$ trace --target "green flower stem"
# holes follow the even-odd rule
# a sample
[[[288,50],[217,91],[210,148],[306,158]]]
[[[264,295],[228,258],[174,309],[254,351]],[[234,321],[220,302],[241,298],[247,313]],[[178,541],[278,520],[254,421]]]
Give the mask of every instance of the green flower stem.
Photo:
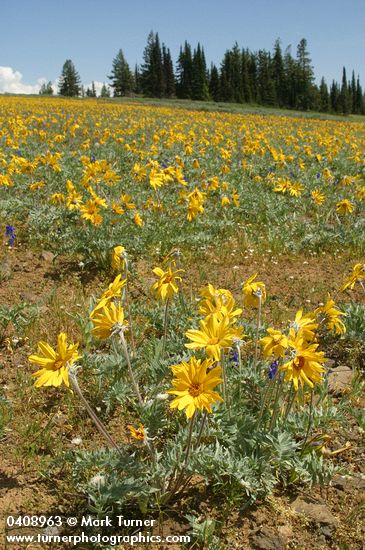
[[[135,393],[137,397],[139,403],[143,408],[143,402],[139,389],[138,383],[137,383],[132,369],[129,355],[128,350],[123,331],[121,331],[119,335],[120,337],[120,341],[122,345],[128,368],[128,372],[134,388]]]
[[[166,346],[167,335],[168,323],[168,312],[169,302],[169,298],[166,299],[166,300],[164,312],[164,334],[163,338],[162,355],[164,355]]]
[[[194,446],[194,448],[198,448],[199,445],[201,440],[202,435],[206,422],[208,413],[205,411],[203,416],[202,419],[198,436],[197,440]]]
[[[312,426],[313,414],[313,401],[314,389],[311,389],[310,405],[308,423],[306,434],[303,442],[302,447],[301,456],[303,456],[305,448],[309,435]]]
[[[230,402],[228,396],[228,387],[227,376],[225,360],[224,349],[221,349],[221,364],[223,376],[223,395],[224,401],[226,405],[228,413],[228,417],[231,418]]]
[[[255,345],[254,366],[255,370],[257,366],[258,354],[258,350],[259,332],[261,324],[262,301],[262,296],[261,292],[257,292],[257,295],[259,303],[258,309],[257,322],[256,328]]]
[[[281,385],[279,380],[276,380],[276,388],[274,400],[272,416],[270,421],[269,430],[271,433],[271,430],[275,427],[276,423],[276,421],[279,409],[279,399],[282,388],[282,385]]]
[[[128,281],[129,270],[128,269],[128,263],[127,258],[124,258],[125,268],[125,276],[127,283],[126,281],[125,292],[125,299],[128,313],[129,331],[131,338],[131,342],[132,352],[133,356],[136,355],[136,347],[135,343],[133,327],[132,322],[132,318],[129,298]]]
[[[293,404],[296,396],[296,392],[295,392],[293,383],[292,383],[288,397],[288,400],[286,409],[284,417],[284,424],[285,424]]]
[[[122,457],[124,455],[109,433],[104,425],[98,417],[85,398],[79,386],[75,372],[69,369],[69,379],[71,383],[72,388],[78,396],[83,404],[87,412],[99,431],[109,443],[111,447],[115,449]]]

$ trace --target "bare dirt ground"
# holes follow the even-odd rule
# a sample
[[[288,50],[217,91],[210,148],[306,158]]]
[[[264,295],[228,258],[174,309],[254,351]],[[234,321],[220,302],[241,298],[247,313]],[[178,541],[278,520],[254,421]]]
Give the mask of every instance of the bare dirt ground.
[[[38,305],[41,314],[21,339],[10,324],[0,345],[0,392],[12,402],[12,418],[5,430],[0,447],[0,539],[4,532],[5,517],[9,514],[77,515],[87,508],[83,496],[76,493],[70,483],[68,472],[56,460],[65,450],[75,448],[74,438],[81,438],[84,449],[96,448],[100,441],[91,424],[61,389],[51,393],[33,390],[30,376],[32,369],[26,358],[34,351],[38,339],[53,340],[61,329],[67,332],[74,341],[81,336],[71,316],[78,313],[87,315],[90,294],[99,294],[106,282],[91,273],[86,273],[63,258],[55,258],[45,251],[33,252],[18,249],[9,250],[4,246],[1,253],[0,304],[9,306],[22,302]],[[364,512],[356,509],[365,497],[365,448],[364,435],[355,423],[349,431],[338,429],[328,445],[328,453],[340,450],[335,461],[350,475],[336,476],[326,491],[316,487],[293,493],[283,489],[253,508],[228,513],[223,522],[222,503],[213,502],[201,495],[201,517],[215,517],[217,508],[221,513],[217,532],[223,546],[229,548],[270,550],[291,549],[343,549],[360,550],[364,548],[365,532]],[[334,257],[330,255],[292,257],[271,255],[257,256],[254,252],[221,258],[212,253],[202,269],[198,264],[187,269],[185,291],[194,293],[206,282],[231,289],[238,296],[241,281],[256,272],[266,284],[269,297],[265,311],[266,318],[281,323],[292,317],[301,306],[308,310],[325,301],[327,292],[334,295],[356,260],[343,253]],[[184,517],[190,511],[184,501],[178,503],[158,528],[165,533],[186,533],[189,525]],[[136,283],[131,293],[148,292],[152,266],[141,262],[137,264],[138,276],[147,283]],[[118,437],[124,436],[125,422],[116,415],[110,422],[110,430]],[[365,400],[360,398],[356,406],[364,406]],[[198,482],[195,490],[199,496],[201,489]],[[347,301],[349,297],[341,295],[339,301]],[[31,544],[30,550],[43,547]],[[352,297],[360,299],[360,295],[355,292]],[[169,545],[170,549],[181,547]]]

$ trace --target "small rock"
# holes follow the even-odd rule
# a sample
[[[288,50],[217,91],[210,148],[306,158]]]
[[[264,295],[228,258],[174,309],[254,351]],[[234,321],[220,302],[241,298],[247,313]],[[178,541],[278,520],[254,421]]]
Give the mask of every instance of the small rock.
[[[52,262],[54,260],[55,256],[52,252],[43,250],[41,253],[40,258],[48,262]]]
[[[329,371],[328,380],[328,386],[329,392],[335,395],[340,395],[346,392],[350,391],[352,382],[354,375],[353,371],[348,367],[343,365]]]
[[[271,530],[264,526],[259,528],[250,538],[251,548],[257,550],[285,550],[288,541],[286,537]]]
[[[319,524],[328,526],[334,528],[337,524],[337,520],[330,511],[325,504],[321,504],[306,497],[298,496],[289,506],[296,512],[305,515],[309,519]]]
[[[343,491],[346,493],[352,493],[354,490],[365,491],[365,479],[361,477],[357,476],[346,476],[336,475],[332,481],[332,485],[338,490]]]
[[[28,292],[24,291],[26,292],[21,292],[20,295],[21,299],[25,302],[31,303],[35,303],[38,301],[38,297],[32,293],[30,292]]]

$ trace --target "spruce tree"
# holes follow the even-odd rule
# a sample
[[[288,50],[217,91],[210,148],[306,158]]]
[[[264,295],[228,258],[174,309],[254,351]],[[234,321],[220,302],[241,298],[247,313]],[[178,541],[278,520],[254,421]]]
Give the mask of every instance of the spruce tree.
[[[276,101],[279,107],[283,107],[285,104],[285,79],[284,62],[281,48],[280,39],[276,39],[274,46],[274,51],[272,61],[272,76],[274,81]]]
[[[144,95],[151,97],[156,97],[161,98],[163,95],[165,87],[163,70],[162,55],[158,34],[151,31],[148,36],[146,45],[143,56],[144,62],[141,69],[141,84]]]
[[[275,105],[276,100],[275,91],[275,83],[272,77],[271,58],[270,53],[264,50],[260,50],[258,53],[258,86],[259,102],[266,105]]]
[[[107,77],[111,80],[111,86],[113,89],[113,93],[114,97],[120,97],[129,95],[132,93],[134,86],[134,82],[133,75],[127,62],[124,56],[122,49],[120,49],[117,54],[112,63],[112,68],[111,75]]]
[[[338,84],[333,79],[330,89],[330,99],[331,111],[336,112],[340,111],[339,99],[340,93]]]
[[[173,68],[173,64],[170,51],[163,43],[162,45],[162,54],[163,74],[163,78],[164,88],[163,93],[164,97],[171,98],[175,96],[175,77]]]
[[[297,89],[296,108],[307,110],[311,108],[312,104],[312,89],[314,81],[314,76],[313,69],[307,48],[307,42],[304,37],[299,43],[297,49],[297,57],[296,62],[297,66],[296,83]]]
[[[216,102],[220,101],[220,88],[219,75],[217,67],[213,64],[212,63],[211,68],[209,74],[209,93],[212,100]]]
[[[61,75],[59,81],[59,95],[69,97],[79,96],[81,91],[82,91],[80,77],[76,70],[74,65],[71,60],[66,60],[63,66]]]
[[[250,75],[249,72],[249,52],[243,49],[242,48],[241,55],[241,72],[242,92],[243,102],[250,103],[252,99],[251,96]]]
[[[39,91],[39,95],[53,95],[53,92],[52,83],[50,80],[47,84],[45,83],[42,84],[40,89]]]
[[[201,100],[205,101],[209,99],[209,93],[207,75],[206,64],[204,52],[199,43],[194,51],[192,63],[192,81],[191,85],[192,91],[192,99],[197,100]]]
[[[191,99],[192,97],[193,64],[192,53],[190,44],[185,41],[184,48],[180,47],[180,51],[177,63],[176,89],[176,93],[178,98],[187,99]]]
[[[101,89],[100,97],[103,98],[109,98],[110,96],[110,91],[108,87],[107,87],[104,82],[103,85]]]
[[[365,112],[365,103],[362,90],[360,83],[359,77],[357,78],[356,87],[356,92],[355,113],[358,114],[364,114]]]
[[[323,76],[320,83],[319,92],[320,96],[319,103],[319,110],[322,112],[328,112],[330,109],[330,98],[327,85]]]
[[[344,66],[343,69],[342,78],[342,82],[341,89],[339,99],[339,104],[341,112],[345,115],[349,114],[351,106],[351,98],[347,81],[346,72],[346,70]]]

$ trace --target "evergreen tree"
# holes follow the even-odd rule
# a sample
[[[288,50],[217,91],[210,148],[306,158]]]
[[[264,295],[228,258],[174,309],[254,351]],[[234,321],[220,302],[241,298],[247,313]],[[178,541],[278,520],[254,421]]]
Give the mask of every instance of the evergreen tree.
[[[69,97],[78,96],[82,90],[80,85],[81,83],[79,74],[78,74],[72,61],[70,60],[66,60],[63,66],[62,71],[59,82],[59,95]]]
[[[345,115],[349,114],[351,107],[351,98],[347,81],[346,72],[345,66],[344,68],[343,66],[342,82],[340,94],[339,99],[339,103],[340,111]]]
[[[350,86],[351,106],[351,113],[356,113],[356,83],[354,69],[352,72],[351,84]]]
[[[191,99],[192,95],[193,67],[192,53],[190,44],[185,41],[184,48],[180,47],[180,51],[177,63],[177,67],[176,92],[178,98],[187,99]]]
[[[339,102],[339,98],[340,94],[338,83],[333,80],[331,85],[330,92],[330,100],[331,110],[334,112],[338,112],[340,108]]]
[[[247,51],[247,61],[248,67],[249,81],[250,93],[251,101],[257,102],[258,98],[258,88],[257,75],[258,77],[257,64],[256,55],[248,50]]]
[[[365,114],[365,103],[362,90],[360,83],[359,77],[357,78],[356,87],[356,94],[355,109],[355,113],[358,114]]]
[[[284,62],[281,47],[280,39],[276,39],[274,46],[274,51],[272,61],[272,77],[274,82],[276,101],[279,107],[283,107],[285,104],[285,94],[286,88],[285,77]]]
[[[47,84],[45,83],[42,84],[40,89],[39,92],[40,95],[53,95],[53,92],[52,83],[50,80]]]
[[[117,54],[112,63],[112,68],[111,75],[107,77],[111,80],[111,86],[113,89],[113,93],[114,97],[119,97],[129,95],[132,93],[134,86],[134,82],[133,75],[127,62],[124,56],[122,49],[120,49]]]
[[[264,50],[260,50],[258,53],[258,99],[260,103],[268,105],[275,105],[276,101],[275,90],[275,83],[272,77],[271,62],[271,58],[270,53]]]
[[[103,82],[103,85],[101,89],[100,97],[103,98],[109,98],[110,96],[110,90]]]
[[[285,52],[284,59],[285,83],[285,106],[291,108],[296,108],[297,106],[298,87],[297,78],[297,70],[296,63],[291,54],[291,46],[288,46]]]
[[[320,83],[319,94],[320,94],[319,105],[319,110],[322,112],[328,112],[330,109],[330,98],[327,85],[323,76]]]
[[[220,88],[219,73],[217,67],[213,64],[212,63],[209,75],[209,93],[212,100],[216,102],[220,101]]]
[[[249,52],[242,49],[241,54],[241,76],[242,94],[242,98],[244,102],[250,103],[252,99],[251,96],[250,75],[249,72]]]
[[[209,93],[207,75],[206,64],[204,52],[199,43],[194,51],[192,62],[192,80],[191,84],[192,94],[192,99],[197,100],[203,100],[205,101],[209,99]]]
[[[163,80],[164,86],[163,95],[168,98],[171,98],[175,96],[175,77],[173,68],[173,64],[170,51],[163,43],[162,45],[162,53],[163,75]]]
[[[97,97],[95,85],[94,81],[92,81],[91,93],[91,97],[97,98],[95,97]]]
[[[144,95],[151,97],[156,97],[160,98],[163,97],[165,87],[163,70],[162,55],[158,34],[151,31],[147,39],[147,44],[143,53],[144,63],[141,69],[141,84]]]
[[[307,110],[311,108],[312,104],[312,90],[314,79],[313,67],[311,65],[311,60],[309,56],[309,52],[307,50],[307,42],[304,37],[299,43],[297,49],[297,90],[296,107],[300,109]]]
[[[138,65],[136,63],[134,71],[134,90],[133,90],[135,94],[142,94],[142,90],[141,75],[140,70]]]

